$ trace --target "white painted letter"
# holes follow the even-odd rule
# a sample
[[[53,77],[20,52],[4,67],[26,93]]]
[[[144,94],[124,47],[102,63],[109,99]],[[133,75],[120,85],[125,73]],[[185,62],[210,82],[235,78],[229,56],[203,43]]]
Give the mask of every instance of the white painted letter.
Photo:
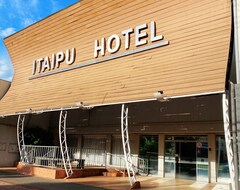
[[[72,48],[72,51],[70,56],[70,51],[68,48],[66,51],[66,63],[69,65],[73,64],[75,60],[76,55],[76,51],[75,48]]]
[[[143,45],[147,43],[147,40],[145,39],[141,39],[147,37],[147,33],[145,32],[141,33],[141,29],[142,30],[147,28],[147,24],[141,24],[143,25],[136,26],[136,33],[135,37],[136,37],[135,41],[135,45],[138,46]]]
[[[55,54],[52,54],[51,68],[52,69],[56,68],[55,67]]]
[[[40,58],[36,60],[37,62],[38,69],[38,73],[42,72],[41,71],[42,64],[43,58]]]
[[[152,21],[151,24],[151,42],[158,41],[158,40],[162,40],[163,38],[163,36],[162,35],[158,36],[156,36],[156,25],[155,21]]]
[[[59,68],[60,64],[60,62],[63,62],[65,57],[64,53],[61,51],[60,53],[59,51],[56,55],[56,67]]]
[[[100,46],[98,40],[95,40],[94,51],[94,57],[97,58],[98,56],[98,51],[101,51],[101,55],[104,56],[105,54],[105,38],[102,38],[101,41],[102,46],[101,44]]]
[[[125,49],[129,49],[130,45],[130,33],[133,33],[133,28],[132,28],[122,31],[122,35],[125,36]]]
[[[43,72],[47,69],[48,70],[50,70],[50,61],[48,56],[46,56],[44,60],[42,68],[42,72]]]
[[[119,36],[115,34],[111,35],[108,39],[107,44],[107,48],[108,52],[113,53],[117,52],[119,49],[121,45],[121,41]],[[113,49],[112,44],[115,39],[116,43],[114,48]]]
[[[34,75],[36,71],[36,63],[34,59],[32,67],[32,75]]]

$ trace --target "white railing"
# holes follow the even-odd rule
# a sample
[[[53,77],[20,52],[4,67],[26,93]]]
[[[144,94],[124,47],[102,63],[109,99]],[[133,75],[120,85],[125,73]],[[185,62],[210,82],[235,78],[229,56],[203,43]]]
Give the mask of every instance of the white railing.
[[[28,158],[29,160],[29,164],[32,164],[45,167],[63,167],[63,165],[60,147],[56,146],[41,146],[25,145],[24,147]],[[73,167],[78,167],[82,168],[85,166],[90,166],[94,167],[101,166],[105,166],[106,164],[105,159],[106,161],[106,155],[104,151],[105,150],[87,149],[82,149],[69,147],[68,150],[72,168]]]
[[[32,164],[40,166],[51,167],[57,167],[59,162],[60,164],[62,161],[61,156],[60,147],[54,146],[39,146],[25,145],[25,150],[29,160],[29,164]]]
[[[124,155],[116,154],[107,153],[108,158],[108,162],[107,160],[106,165],[109,167],[115,168],[118,168],[122,170],[126,169],[125,164]]]
[[[106,163],[106,155],[105,150],[88,149],[83,148],[80,154],[81,158],[81,159],[85,160],[85,165],[88,166],[96,167],[99,166],[105,167]]]
[[[60,147],[56,146],[41,146],[25,145],[26,153],[28,157],[29,161],[29,164],[32,164],[45,167],[63,167],[63,165]],[[84,166],[99,167],[99,166],[104,167],[106,166],[106,154],[104,150],[89,149],[85,148],[80,149],[80,148],[69,147],[68,150],[69,155],[72,167],[78,167],[83,168]]]
[[[116,168],[123,171],[126,170],[126,167],[124,155],[117,154],[113,154],[107,153],[107,156],[109,161],[107,163],[107,167]],[[136,174],[137,173],[143,175],[148,175],[148,159],[139,158],[137,155],[132,155],[132,159]]]
[[[149,168],[148,161],[149,163],[148,159],[140,158],[138,156],[138,173],[142,175],[148,175],[149,173]]]
[[[68,150],[72,168],[96,167],[115,168],[122,171],[126,170],[125,160],[124,159],[124,155],[106,153],[106,150],[101,150],[86,148],[82,148],[82,149],[74,147],[69,147]],[[28,145],[24,146],[29,162],[25,164],[31,164],[44,167],[59,168],[63,168],[63,165],[61,151],[59,146],[44,146]],[[136,155],[133,155],[132,158],[134,164],[137,172],[141,174],[147,174],[148,168],[148,160],[140,158]]]

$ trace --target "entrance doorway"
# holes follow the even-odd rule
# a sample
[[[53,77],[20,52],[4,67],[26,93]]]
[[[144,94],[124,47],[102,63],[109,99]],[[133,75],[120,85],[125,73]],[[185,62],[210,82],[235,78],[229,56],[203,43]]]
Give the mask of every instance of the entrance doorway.
[[[176,149],[175,156],[176,175],[176,178],[189,179],[197,180],[196,179],[196,142],[175,142]]]
[[[166,136],[165,141],[165,177],[188,179],[202,181],[208,181],[208,144],[206,136]]]

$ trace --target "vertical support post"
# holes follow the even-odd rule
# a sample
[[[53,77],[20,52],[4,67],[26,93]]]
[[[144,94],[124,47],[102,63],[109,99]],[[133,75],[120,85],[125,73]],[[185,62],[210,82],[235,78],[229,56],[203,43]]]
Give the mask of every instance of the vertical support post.
[[[229,111],[229,104],[228,99],[226,96],[226,94],[223,94],[222,97],[223,114],[224,130],[225,136],[226,146],[228,161],[230,175],[231,181],[231,186],[232,190],[239,190],[237,189],[236,188],[236,180],[234,164],[233,149],[231,138],[230,128]]]
[[[239,181],[238,164],[238,155],[237,140],[237,136],[236,113],[236,105],[235,98],[236,100],[235,91],[235,86],[231,81],[230,83],[230,101],[231,119],[232,135],[233,153],[233,160],[234,164],[235,180],[235,189],[239,189],[239,184],[238,179]]]
[[[111,156],[110,152],[111,154],[112,144],[112,136],[110,135],[107,136],[106,147],[106,151],[105,164],[105,168],[111,164]]]
[[[238,165],[240,165],[240,82],[239,84],[235,84],[235,93],[236,109],[236,122],[237,138],[238,158]],[[238,174],[240,174],[240,167],[239,169],[238,172],[239,170]],[[240,187],[240,184],[239,185]]]
[[[20,156],[20,161],[24,163],[29,163],[28,155],[27,154],[25,145],[24,136],[24,127],[25,115],[20,115],[18,116],[17,129],[17,137],[18,145]]]
[[[66,127],[67,111],[63,110],[61,110],[59,120],[59,136],[60,146],[62,158],[62,160],[67,177],[65,178],[69,178],[73,173],[72,168],[68,151],[67,141],[66,134]]]
[[[164,177],[165,173],[164,168],[165,162],[164,164],[165,144],[165,135],[163,134],[159,134],[158,137],[159,140],[158,145],[158,154],[159,152],[158,161],[158,174],[160,177]]]
[[[216,135],[214,134],[209,134],[208,137],[208,158],[209,168],[208,166],[209,172],[208,171],[209,175],[209,182],[214,183],[218,182],[217,181],[217,172],[216,159],[217,161],[216,154]]]
[[[239,84],[240,82],[240,60],[239,56],[240,52],[239,45],[240,41],[239,34],[240,16],[239,9],[240,11],[240,5],[239,0],[232,0],[233,19],[234,39],[234,56],[236,68],[236,83]]]
[[[136,179],[136,174],[133,167],[134,167],[132,161],[130,146],[129,142],[128,125],[128,107],[127,109],[123,103],[122,107],[121,116],[121,128],[122,140],[124,155],[126,167],[128,174],[130,184],[132,189],[136,188],[140,188],[140,181],[139,183]]]

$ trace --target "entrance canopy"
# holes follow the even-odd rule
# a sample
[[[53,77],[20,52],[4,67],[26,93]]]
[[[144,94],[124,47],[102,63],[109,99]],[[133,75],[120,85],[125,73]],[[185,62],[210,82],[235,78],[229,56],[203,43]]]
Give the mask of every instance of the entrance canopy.
[[[153,99],[153,92],[163,91],[164,95],[169,97],[224,92],[230,43],[231,27],[231,0],[174,1],[146,1],[140,0],[122,1],[118,0],[114,1],[109,0],[105,1],[83,0],[9,37],[4,40],[10,54],[15,71],[15,75],[11,87],[0,103],[0,115],[14,114],[28,110],[38,110],[71,106],[75,106],[82,102],[86,105],[94,105]]]

